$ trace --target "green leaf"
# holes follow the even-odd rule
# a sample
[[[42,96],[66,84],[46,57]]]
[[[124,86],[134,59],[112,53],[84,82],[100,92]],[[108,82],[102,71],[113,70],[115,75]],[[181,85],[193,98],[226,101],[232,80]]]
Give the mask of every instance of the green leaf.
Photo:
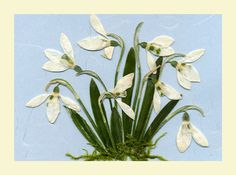
[[[153,80],[148,80],[146,87],[145,94],[143,100],[142,106],[140,112],[137,125],[134,133],[134,137],[137,139],[139,139],[142,134],[143,130],[145,130],[145,126],[147,122],[148,124],[149,118],[147,118],[148,115],[152,104],[154,91],[155,86],[152,81]]]
[[[123,76],[127,75],[128,74],[133,73],[135,74],[136,61],[135,58],[135,53],[133,48],[130,48],[129,53],[128,53],[124,69]],[[132,125],[133,120],[129,117],[123,112],[122,113],[123,124],[124,132],[125,139],[128,133],[129,134],[131,133]],[[133,82],[133,86],[127,90],[127,96],[124,98],[122,98],[122,101],[128,105],[131,106],[131,103],[133,92],[135,82],[135,78],[134,76]]]
[[[64,106],[66,108],[70,115],[72,120],[77,128],[78,128],[81,133],[87,140],[90,144],[99,150],[104,150],[104,149],[102,144],[94,132],[87,123],[86,120],[85,120],[75,111],[71,109]]]
[[[91,79],[90,86],[90,97],[91,105],[94,116],[95,121],[97,126],[97,129],[98,133],[97,133],[104,144],[104,145],[108,147],[111,146],[111,142],[109,138],[109,135],[106,129],[105,123],[103,122],[103,118],[100,110],[99,107],[98,101],[100,94],[98,87],[93,79]],[[107,119],[105,111],[103,104],[102,103],[103,112],[105,116],[107,122]]]
[[[140,140],[147,128],[150,118],[151,115],[149,115],[151,111],[150,110],[152,105],[154,92],[155,88],[155,83],[158,81],[160,73],[160,69],[161,68],[157,69],[157,73],[155,74],[150,75],[147,81],[146,89],[144,95],[140,112],[137,125],[135,130],[134,133],[133,132],[135,138]],[[162,65],[163,58],[161,57],[159,57],[156,62],[156,64],[157,66]]]
[[[122,126],[121,118],[116,108],[114,107],[112,111],[111,118],[111,132],[113,137],[116,144],[118,143],[122,143],[123,139]]]
[[[144,137],[144,140],[149,141],[154,137],[158,130],[159,126],[162,122],[168,115],[173,109],[175,107],[179,100],[171,100],[170,102],[166,104],[155,118],[149,127]]]

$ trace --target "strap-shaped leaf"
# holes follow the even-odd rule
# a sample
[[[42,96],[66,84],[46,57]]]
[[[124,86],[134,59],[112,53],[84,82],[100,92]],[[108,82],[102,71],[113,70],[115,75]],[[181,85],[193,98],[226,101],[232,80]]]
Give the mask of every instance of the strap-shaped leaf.
[[[137,139],[139,139],[142,134],[142,131],[146,129],[144,128],[146,124],[149,120],[147,117],[150,110],[151,105],[153,100],[154,89],[155,87],[151,79],[150,78],[147,82],[145,93],[143,100],[142,106],[140,112],[137,125],[134,133],[134,137]]]
[[[149,141],[154,137],[158,130],[159,126],[162,122],[168,115],[173,109],[175,107],[179,100],[171,100],[170,102],[166,104],[155,118],[149,127],[144,137],[144,140]]]
[[[103,150],[104,150],[102,143],[100,141],[94,132],[87,123],[86,120],[85,120],[75,111],[69,108],[65,107],[69,113],[73,122],[77,128],[78,128],[81,133],[87,140],[90,144],[98,149]]]
[[[128,53],[124,69],[123,76],[127,75],[128,74],[133,73],[135,74],[136,61],[135,57],[135,53],[133,48],[130,48],[129,53]],[[126,135],[131,133],[132,125],[133,120],[129,117],[123,112],[122,113],[123,125],[124,131],[124,135],[126,139]],[[127,96],[124,98],[122,98],[122,101],[128,105],[131,106],[131,103],[133,92],[135,81],[135,76],[133,79],[133,86],[127,90]]]
[[[108,147],[111,146],[111,142],[110,141],[108,132],[107,132],[105,124],[104,124],[102,115],[100,110],[99,107],[98,101],[100,94],[98,87],[93,79],[91,79],[90,86],[90,97],[91,105],[94,116],[95,121],[97,126],[98,133],[97,133],[104,144],[105,145]],[[106,114],[105,111],[103,104],[102,103],[103,112],[105,116],[106,120],[107,120]],[[106,123],[108,123],[107,121]]]
[[[123,139],[122,127],[122,123],[121,118],[116,108],[114,107],[112,111],[111,118],[111,132],[113,137],[116,144],[119,143],[121,143]]]
[[[149,115],[151,107],[153,101],[153,97],[155,88],[155,83],[158,81],[160,73],[160,69],[161,68],[157,69],[157,73],[155,74],[150,75],[149,80],[148,78],[144,97],[142,103],[142,105],[139,116],[138,121],[136,128],[134,132],[134,137],[137,139],[141,139],[141,136],[143,136],[145,131],[146,131],[148,124],[151,115]],[[162,65],[163,58],[161,57],[159,57],[156,62],[157,67]]]

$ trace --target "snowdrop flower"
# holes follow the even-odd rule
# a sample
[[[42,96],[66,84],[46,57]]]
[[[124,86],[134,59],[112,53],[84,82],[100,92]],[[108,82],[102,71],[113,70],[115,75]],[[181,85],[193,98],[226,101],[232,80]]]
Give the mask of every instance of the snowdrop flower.
[[[119,97],[123,98],[126,97],[126,90],[132,87],[133,80],[134,76],[134,73],[131,73],[121,78],[117,83],[115,87],[112,91],[111,93],[116,97],[117,98],[115,98],[118,104],[123,111],[125,113],[132,119],[134,119],[135,115],[135,114],[131,107],[121,101],[121,99],[116,99]]]
[[[114,98],[124,113],[132,119],[134,119],[135,115],[135,114],[131,107],[124,103],[120,98],[122,98],[126,97],[126,90],[132,87],[133,80],[134,76],[134,73],[131,73],[121,78],[117,83],[115,87],[112,91],[103,93],[99,98],[100,103],[104,98]]]
[[[152,41],[148,42],[144,42],[140,43],[140,46],[153,54],[159,56],[167,56],[171,55],[175,53],[174,49],[170,47],[174,42],[174,39],[168,36],[162,35],[153,39]]]
[[[74,57],[73,50],[71,43],[68,37],[63,33],[61,33],[60,40],[60,44],[62,48],[64,53],[62,53],[59,51],[52,49],[46,49],[44,52],[49,61],[44,64],[42,68],[48,71],[55,72],[60,72],[64,71],[68,69],[74,69],[75,65],[75,61]]]
[[[199,145],[203,147],[208,147],[208,141],[201,131],[196,128],[192,123],[190,123],[189,119],[189,115],[186,113],[184,113],[182,125],[180,127],[177,136],[177,141],[176,139],[177,145],[177,146],[180,152],[184,152],[187,150],[191,143],[192,138],[193,138],[195,142]]]
[[[177,77],[179,84],[183,87],[187,89],[191,89],[191,82],[200,82],[200,77],[199,73],[195,67],[192,65],[187,63],[191,63],[196,61],[197,60],[204,54],[205,50],[203,49],[197,49],[199,50],[195,50],[187,54],[184,58],[179,61],[173,61],[172,60],[171,65],[176,68],[177,72]]]
[[[154,110],[158,113],[160,111],[161,105],[161,96],[164,95],[170,99],[173,100],[178,100],[182,98],[182,94],[181,94],[178,92],[172,87],[160,81],[159,81],[155,84],[156,88],[154,92],[153,100]],[[155,70],[156,66],[155,60],[152,55],[153,54],[147,53],[147,60],[150,71]],[[152,73],[154,74],[157,72],[155,71]]]
[[[110,40],[109,39],[107,35],[107,33],[104,28],[98,17],[95,15],[91,15],[90,18],[90,23],[92,27],[99,35],[99,36],[92,37],[88,37],[80,41],[78,41],[78,45],[85,50],[94,51],[104,50],[104,54],[102,55],[104,58],[111,59],[113,55],[114,49],[114,47],[118,46],[118,44],[116,41]]]
[[[182,94],[181,94],[172,87],[159,80],[155,85],[156,88],[155,89],[153,98],[153,102],[154,108],[157,113],[160,111],[161,105],[161,96],[163,95],[170,99],[171,100],[178,100],[182,98]]]
[[[27,107],[34,108],[39,106],[43,103],[46,102],[47,110],[47,116],[50,123],[54,123],[56,120],[60,112],[60,101],[62,101],[67,107],[76,111],[80,111],[80,107],[74,101],[67,97],[65,97],[59,94],[59,87],[56,86],[53,91],[53,93],[49,94],[48,93],[42,94],[39,95],[30,100],[26,105]]]

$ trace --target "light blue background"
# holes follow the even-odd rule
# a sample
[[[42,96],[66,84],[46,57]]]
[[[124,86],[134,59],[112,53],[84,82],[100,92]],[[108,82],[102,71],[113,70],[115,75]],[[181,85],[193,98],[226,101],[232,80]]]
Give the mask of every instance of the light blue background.
[[[84,153],[83,147],[92,152],[92,148],[86,144],[86,140],[80,134],[63,108],[57,121],[54,126],[47,121],[45,104],[35,109],[30,109],[25,107],[25,103],[33,97],[44,92],[44,88],[47,82],[54,78],[60,77],[68,80],[78,92],[85,104],[91,112],[89,97],[89,83],[90,79],[85,76],[79,77],[75,77],[75,73],[71,70],[61,73],[50,73],[41,69],[42,65],[47,61],[43,53],[43,49],[50,48],[61,50],[59,43],[60,32],[64,32],[70,38],[73,45],[77,62],[82,68],[94,70],[99,74],[110,89],[112,89],[115,67],[118,60],[119,48],[116,49],[113,59],[109,61],[100,57],[101,52],[90,52],[80,49],[76,44],[77,41],[86,37],[97,35],[91,28],[89,24],[89,15],[15,15],[15,138],[15,160],[71,160],[64,155],[68,152],[76,155]],[[183,154],[179,153],[176,147],[176,135],[181,123],[181,115],[177,116],[162,129],[161,132],[167,131],[168,135],[160,141],[159,146],[153,151],[171,160],[221,160],[222,145],[221,144],[221,92],[222,88],[221,83],[221,15],[98,15],[107,31],[121,35],[125,39],[127,48],[132,46],[134,29],[140,21],[144,21],[140,36],[140,41],[148,41],[159,35],[163,34],[172,36],[175,40],[174,49],[178,52],[187,53],[195,49],[202,48],[206,48],[206,54],[198,61],[194,63],[195,67],[199,70],[201,77],[201,84],[194,84],[191,91],[185,90],[178,85],[176,78],[176,72],[171,66],[167,66],[162,80],[171,85],[184,94],[184,99],[177,105],[196,104],[202,107],[205,111],[206,117],[202,118],[198,112],[191,112],[191,121],[205,134],[208,139],[210,144],[209,148],[201,148],[193,142],[190,148]],[[146,63],[145,53],[142,49],[141,57],[142,71],[143,73],[148,71]],[[74,97],[65,89],[61,89],[62,93],[67,96]],[[163,97],[162,103],[167,102]]]

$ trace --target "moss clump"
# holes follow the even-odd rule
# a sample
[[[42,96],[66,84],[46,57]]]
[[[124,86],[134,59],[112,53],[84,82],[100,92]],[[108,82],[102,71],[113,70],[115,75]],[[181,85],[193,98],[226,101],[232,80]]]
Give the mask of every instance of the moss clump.
[[[149,142],[151,143],[148,143],[144,141],[139,141],[131,137],[127,137],[129,138],[123,143],[119,143],[116,145],[116,149],[110,147],[105,149],[107,150],[105,151],[98,151],[95,149],[90,155],[86,149],[86,153],[85,154],[78,156],[74,156],[69,153],[65,155],[71,158],[71,159],[76,160],[82,159],[86,161],[124,161],[130,159],[134,161],[146,161],[150,159],[158,159],[162,161],[166,161],[166,159],[161,156],[157,155],[153,155],[151,154],[151,150],[155,148],[157,143],[158,142],[160,138],[157,139],[155,143]]]

